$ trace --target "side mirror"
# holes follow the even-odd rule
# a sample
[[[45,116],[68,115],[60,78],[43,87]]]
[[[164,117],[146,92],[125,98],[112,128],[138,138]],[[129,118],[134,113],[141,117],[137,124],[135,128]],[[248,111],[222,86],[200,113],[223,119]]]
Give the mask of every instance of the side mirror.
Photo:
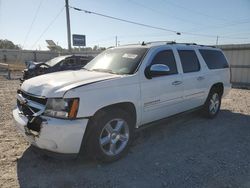
[[[145,73],[145,75],[148,79],[152,79],[150,78],[160,76],[164,75],[168,75],[170,71],[170,69],[167,65],[161,64],[155,64],[151,66],[146,68]]]

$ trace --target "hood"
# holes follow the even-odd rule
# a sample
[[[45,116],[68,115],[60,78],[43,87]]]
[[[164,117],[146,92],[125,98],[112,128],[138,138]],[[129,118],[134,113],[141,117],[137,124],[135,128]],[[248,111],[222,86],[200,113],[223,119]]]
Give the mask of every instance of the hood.
[[[46,97],[62,97],[67,90],[84,85],[98,82],[119,77],[121,77],[121,75],[110,74],[108,73],[89,71],[83,70],[79,70],[77,71],[64,71],[47,74],[35,77],[27,80],[22,83],[21,89],[26,92],[34,95]]]
[[[26,61],[25,64],[27,69],[33,69],[39,65],[44,64],[44,62],[40,62],[30,61]]]

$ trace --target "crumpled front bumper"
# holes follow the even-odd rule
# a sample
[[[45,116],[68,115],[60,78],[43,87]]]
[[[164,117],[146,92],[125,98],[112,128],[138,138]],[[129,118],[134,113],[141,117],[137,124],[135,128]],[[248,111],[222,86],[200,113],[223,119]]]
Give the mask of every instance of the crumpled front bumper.
[[[41,149],[63,154],[78,154],[80,150],[83,137],[88,123],[88,119],[81,119],[69,120],[53,118],[49,117],[41,116],[42,120],[39,131],[34,131],[28,128],[27,125],[29,122],[28,118],[21,113],[17,107],[13,111],[13,115],[15,122],[16,127],[24,136],[31,144]]]

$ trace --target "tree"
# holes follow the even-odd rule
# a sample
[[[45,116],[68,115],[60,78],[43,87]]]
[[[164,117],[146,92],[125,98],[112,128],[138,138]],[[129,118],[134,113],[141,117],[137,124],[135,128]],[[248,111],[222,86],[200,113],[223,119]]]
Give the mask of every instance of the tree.
[[[94,52],[95,51],[99,48],[98,47],[96,44],[93,48]]]
[[[102,51],[106,49],[105,47],[100,47],[96,45],[93,47],[93,51],[96,51],[101,50]]]
[[[101,47],[98,49],[102,51],[105,50],[107,49],[104,47]]]
[[[12,42],[13,41],[10,41],[6,39],[2,40],[1,38],[0,40],[0,49],[20,49],[20,47]]]

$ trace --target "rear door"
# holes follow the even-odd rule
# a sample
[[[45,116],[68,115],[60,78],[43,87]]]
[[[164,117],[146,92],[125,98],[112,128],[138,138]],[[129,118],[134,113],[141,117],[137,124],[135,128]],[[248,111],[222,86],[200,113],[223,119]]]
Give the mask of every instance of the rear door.
[[[204,102],[205,96],[206,98],[205,92],[207,88],[207,83],[206,79],[208,79],[205,73],[204,69],[200,63],[195,49],[185,48],[177,48],[177,52],[179,56],[179,60],[182,68],[183,76],[183,101],[184,99],[183,108],[184,110],[188,110],[199,106],[203,104]]]
[[[141,89],[142,109],[142,124],[143,124],[164,118],[168,116],[172,115],[181,111],[182,94],[183,90],[182,77],[179,72],[179,68],[176,63],[176,59],[172,49],[169,47],[161,47],[154,51],[150,54],[145,66],[140,68],[141,71],[140,76]],[[155,77],[151,79],[146,78],[145,73],[145,68],[155,64],[163,64],[167,65],[170,69],[169,75],[163,75]]]

